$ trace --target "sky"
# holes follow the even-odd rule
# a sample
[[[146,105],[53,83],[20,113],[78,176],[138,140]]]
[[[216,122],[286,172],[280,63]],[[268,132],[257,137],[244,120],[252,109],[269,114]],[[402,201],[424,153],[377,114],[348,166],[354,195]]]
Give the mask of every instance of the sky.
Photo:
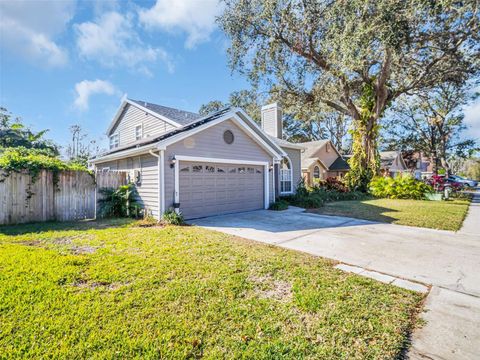
[[[247,80],[229,70],[227,54],[228,41],[216,26],[215,18],[222,9],[216,0],[156,0],[146,1],[118,0],[86,1],[74,0],[0,0],[0,104],[35,130],[50,129],[48,137],[65,146],[70,140],[69,126],[79,124],[94,139],[101,139],[124,96],[186,110],[197,112],[200,105],[212,100],[226,101],[232,91],[248,88]],[[465,109],[466,122],[469,126],[466,135],[480,140],[480,99]]]
[[[50,129],[47,136],[63,146],[70,140],[69,126],[79,124],[93,138],[97,139],[103,136],[120,103],[123,96],[196,112],[201,105],[211,100],[226,100],[232,91],[248,88],[247,80],[229,70],[227,54],[228,42],[215,23],[215,17],[221,10],[216,0],[103,1],[99,2],[67,0],[44,1],[0,0],[0,104],[35,130]]]

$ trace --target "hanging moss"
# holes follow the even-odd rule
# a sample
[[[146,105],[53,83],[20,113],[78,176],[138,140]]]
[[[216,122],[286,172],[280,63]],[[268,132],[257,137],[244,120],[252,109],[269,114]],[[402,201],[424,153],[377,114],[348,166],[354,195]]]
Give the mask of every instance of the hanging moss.
[[[377,174],[379,167],[379,157],[377,145],[377,141],[379,133],[379,126],[375,117],[374,109],[375,105],[375,93],[373,85],[374,78],[370,83],[365,85],[362,92],[362,96],[359,100],[360,106],[359,114],[360,118],[353,121],[354,128],[350,132],[352,136],[352,156],[349,160],[350,170],[346,177],[346,181],[351,190],[368,191],[368,185],[372,178]]]

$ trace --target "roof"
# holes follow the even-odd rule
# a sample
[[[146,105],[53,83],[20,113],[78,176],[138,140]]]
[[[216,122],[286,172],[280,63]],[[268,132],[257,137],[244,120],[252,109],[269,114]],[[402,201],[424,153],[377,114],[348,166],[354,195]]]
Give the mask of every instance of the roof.
[[[304,149],[305,147],[302,145],[304,144],[296,143],[292,143],[286,140],[277,138],[277,137],[270,135],[267,134],[271,141],[275,142],[278,146],[290,148]]]
[[[384,168],[390,167],[398,156],[400,155],[400,153],[396,151],[381,151],[383,152],[379,152],[381,165]]]
[[[328,142],[331,140],[325,139],[321,140],[306,142],[300,144],[305,148],[303,155],[304,158],[310,158],[319,148],[323,146]]]
[[[302,162],[301,160],[302,168],[303,169],[307,169],[311,166],[318,163],[322,165],[324,168],[324,169],[328,170],[328,167],[318,158],[306,158],[306,159],[302,157]]]
[[[330,165],[329,170],[349,170],[350,168],[349,164],[341,157],[339,157]]]
[[[190,124],[182,127],[163,134],[158,136],[154,136],[136,141],[124,146],[115,148],[115,149],[103,153],[97,157],[101,157],[122,151],[126,150],[140,147],[160,141],[164,140],[172,136],[176,135],[180,133],[185,132],[209,122],[214,120],[222,116],[227,113],[232,109],[228,108],[225,108],[218,111],[212,113],[206,116],[202,117]],[[95,158],[91,159],[94,160]]]
[[[168,107],[160,105],[139,100],[129,99],[133,102],[154,112],[158,114],[174,121],[181,125],[185,125],[189,124],[198,119],[202,118],[202,116],[196,113]]]

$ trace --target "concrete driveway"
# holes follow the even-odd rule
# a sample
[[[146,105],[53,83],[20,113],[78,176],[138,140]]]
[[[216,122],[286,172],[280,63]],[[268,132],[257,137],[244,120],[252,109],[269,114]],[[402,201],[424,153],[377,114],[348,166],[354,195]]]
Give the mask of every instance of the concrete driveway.
[[[411,359],[471,359],[480,358],[480,233],[474,225],[480,222],[480,213],[478,207],[467,217],[468,231],[458,233],[371,222],[342,217],[337,217],[305,213],[303,209],[293,208],[279,212],[263,210],[245,213],[220,216],[194,220],[193,224],[249,239],[279,246],[337,260],[350,265],[392,276],[432,285],[425,307],[427,311],[423,316],[428,322],[426,326],[414,333],[409,354]]]

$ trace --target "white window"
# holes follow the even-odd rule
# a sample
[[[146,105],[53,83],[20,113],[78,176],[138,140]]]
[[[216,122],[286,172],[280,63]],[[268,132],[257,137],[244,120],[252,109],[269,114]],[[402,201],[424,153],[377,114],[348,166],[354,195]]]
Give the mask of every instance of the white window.
[[[135,126],[135,139],[138,140],[142,139],[143,135],[143,127],[142,125],[139,125]]]
[[[319,179],[320,177],[320,170],[318,166],[315,166],[314,168],[313,175],[314,179]]]
[[[283,194],[292,193],[292,170],[291,165],[288,159],[284,158],[280,164],[280,193]]]
[[[117,133],[112,135],[111,135],[109,139],[110,141],[110,149],[113,149],[118,147],[119,145],[119,134]]]

